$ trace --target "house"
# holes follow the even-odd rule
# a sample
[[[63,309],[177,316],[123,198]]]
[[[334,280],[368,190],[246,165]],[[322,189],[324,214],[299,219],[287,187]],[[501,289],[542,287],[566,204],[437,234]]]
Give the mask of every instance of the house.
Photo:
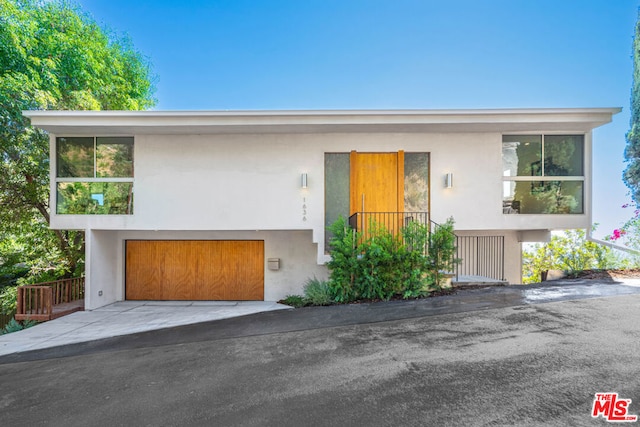
[[[301,291],[307,277],[327,277],[326,227],[340,215],[356,215],[354,223],[364,226],[366,214],[388,212],[405,223],[427,214],[427,219],[440,223],[453,216],[461,240],[463,264],[472,271],[521,284],[521,243],[547,240],[551,230],[591,227],[592,219],[592,130],[611,121],[620,108],[567,109],[317,111],[24,111],[34,126],[50,132],[51,228],[86,231],[86,308],[91,309],[126,299],[195,300],[276,300]],[[499,259],[498,271],[484,273],[479,269],[486,259]]]

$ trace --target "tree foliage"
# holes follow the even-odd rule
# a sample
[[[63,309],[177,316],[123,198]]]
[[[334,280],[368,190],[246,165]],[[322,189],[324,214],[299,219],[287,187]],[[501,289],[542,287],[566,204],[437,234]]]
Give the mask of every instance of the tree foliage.
[[[537,244],[523,251],[523,283],[535,283],[541,280],[542,273],[551,270],[560,270],[571,276],[581,271],[593,269],[600,269],[617,268],[622,266],[623,261],[616,258],[609,247],[587,240],[585,229],[568,230],[558,235],[553,235],[549,243]]]
[[[23,254],[20,262],[53,275],[71,275],[79,270],[84,252],[83,234],[78,231],[49,230],[49,139],[45,133],[30,126],[28,120],[22,116],[22,110],[45,109],[70,110],[139,110],[154,106],[152,79],[148,62],[133,46],[129,39],[102,29],[96,22],[77,7],[63,0],[42,1],[32,0],[0,0],[0,238],[3,243],[0,248],[0,269],[13,268],[15,252]],[[7,253],[2,248],[11,248]]]
[[[623,180],[630,190],[631,196],[636,205],[640,206],[640,13],[637,22],[636,20],[635,34],[633,42],[633,84],[631,92],[631,111],[630,128],[626,136],[627,144],[625,150],[625,158],[628,163],[627,167],[623,174]]]

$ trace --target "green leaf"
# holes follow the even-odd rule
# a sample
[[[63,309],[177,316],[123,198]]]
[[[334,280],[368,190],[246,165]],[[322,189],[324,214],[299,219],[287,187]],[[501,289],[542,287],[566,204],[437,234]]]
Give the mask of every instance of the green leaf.
[[[148,60],[134,48],[129,38],[102,28],[79,8],[64,0],[39,1],[35,0],[0,0],[0,207],[0,260],[12,258],[15,245],[21,248],[20,262],[30,268],[29,281],[59,276],[68,276],[81,273],[84,253],[83,233],[73,231],[53,231],[48,229],[50,212],[49,199],[49,139],[45,132],[33,128],[22,114],[22,110],[38,109],[121,110],[137,110],[152,107],[155,103],[153,96],[153,77]],[[14,266],[2,264],[1,268],[10,269]]]

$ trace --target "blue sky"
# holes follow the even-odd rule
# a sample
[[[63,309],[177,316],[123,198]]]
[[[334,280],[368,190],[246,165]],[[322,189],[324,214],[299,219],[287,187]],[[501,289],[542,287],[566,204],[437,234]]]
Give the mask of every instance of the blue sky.
[[[622,180],[624,136],[629,126],[629,102],[632,79],[632,39],[640,0],[273,0],[78,0],[79,4],[101,24],[131,37],[136,48],[149,57],[157,78],[157,110],[232,109],[396,109],[575,107],[624,107],[612,123],[594,131],[594,220],[600,223],[599,235],[607,234],[633,213],[620,207],[629,200]]]

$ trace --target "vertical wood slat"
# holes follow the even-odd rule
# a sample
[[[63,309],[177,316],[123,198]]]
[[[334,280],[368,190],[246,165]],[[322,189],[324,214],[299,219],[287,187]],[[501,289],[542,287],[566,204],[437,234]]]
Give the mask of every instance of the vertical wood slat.
[[[24,313],[24,307],[25,289],[22,287],[18,287],[16,312],[21,314]]]
[[[353,150],[350,155],[350,215],[359,212],[404,212],[404,150],[396,152],[390,152],[360,153]],[[363,192],[366,196],[364,210],[361,202]]]
[[[80,278],[66,279],[32,285],[19,286],[17,294],[17,307],[15,316],[16,320],[22,320],[29,319],[41,321],[44,320],[50,320],[54,315],[54,306],[84,299],[84,277]],[[72,311],[82,310],[83,304],[77,304],[72,308],[67,308],[60,311],[57,316],[63,315]],[[68,290],[75,286],[75,291],[70,293]]]
[[[125,295],[127,300],[264,300],[264,241],[205,241],[158,240],[154,241],[126,241],[126,274]]]
[[[375,224],[365,222],[364,216],[361,217],[362,223],[358,227],[366,236],[370,227],[383,226],[393,233],[399,232],[403,224],[403,220],[394,214],[403,211],[404,203],[404,152],[373,152],[361,153],[352,151],[350,158],[350,215],[360,212],[373,213],[379,213],[376,218],[368,218],[378,220]],[[361,202],[363,196],[365,200],[365,207]]]
[[[53,289],[50,287],[42,287],[42,296],[43,296],[46,308],[46,313],[42,313],[51,316],[52,312],[53,300]]]
[[[404,168],[404,151],[400,150],[397,154],[397,199],[396,212],[404,212],[404,175],[405,177]]]

